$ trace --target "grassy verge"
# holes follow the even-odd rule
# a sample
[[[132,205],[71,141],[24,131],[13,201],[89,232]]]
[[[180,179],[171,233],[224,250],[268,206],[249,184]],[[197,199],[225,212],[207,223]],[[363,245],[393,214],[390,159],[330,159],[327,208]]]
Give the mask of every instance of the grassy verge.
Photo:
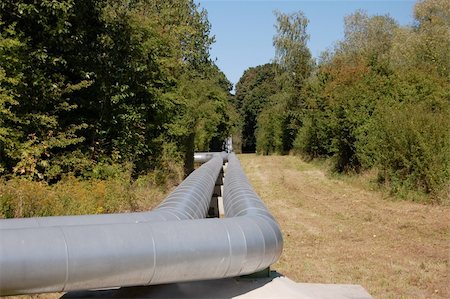
[[[334,171],[334,163],[333,159],[328,158],[318,158],[311,160],[304,160],[301,156],[297,156],[298,159],[302,161],[302,165],[298,165],[295,167],[305,167],[303,164],[313,167],[320,170],[330,179],[339,180],[355,187],[382,193],[384,199],[392,201],[406,200],[424,204],[450,206],[450,186],[434,193],[426,193],[421,191],[403,188],[394,192],[388,181],[380,182],[379,170],[375,168],[363,171],[359,173],[353,172],[349,172],[341,173]]]
[[[129,172],[125,172],[103,179],[94,178],[88,179],[79,179],[72,176],[67,177],[55,184],[49,185],[44,182],[36,182],[18,178],[9,180],[0,180],[0,218],[36,217],[41,216],[68,215],[93,214],[139,211],[148,210],[157,205],[180,180],[180,175],[162,177],[160,173],[154,172],[140,177],[136,180],[132,180]]]
[[[450,222],[450,206],[425,204],[408,200],[397,200],[374,188],[369,179],[359,177],[351,178],[336,177],[327,173],[326,166],[313,163],[307,163],[295,156],[268,156],[240,155],[239,158],[253,186],[280,224],[284,235],[284,250],[280,260],[272,268],[298,282],[361,284],[376,298],[450,298],[449,254],[450,250],[449,226]]]

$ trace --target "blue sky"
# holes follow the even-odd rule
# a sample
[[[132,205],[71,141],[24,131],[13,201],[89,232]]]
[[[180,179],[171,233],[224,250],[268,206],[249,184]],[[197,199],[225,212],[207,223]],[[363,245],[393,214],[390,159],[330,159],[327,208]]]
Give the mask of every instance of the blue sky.
[[[277,1],[273,0],[199,0],[200,6],[208,11],[208,18],[212,26],[212,33],[216,38],[216,43],[212,46],[211,57],[217,59],[216,63],[232,83],[236,83],[247,68],[269,62],[273,59],[275,52],[272,43],[272,39],[275,33],[275,19],[273,11],[277,10],[286,13],[302,10],[310,21],[308,28],[310,39],[308,45],[314,57],[318,57],[321,52],[333,46],[334,42],[343,38],[343,21],[345,16],[359,9],[367,11],[369,15],[383,15],[388,14],[398,21],[401,25],[411,24],[413,20],[413,14],[414,0],[385,0],[373,1],[365,0],[355,1],[331,0],[327,1],[319,0],[314,1],[294,0]]]

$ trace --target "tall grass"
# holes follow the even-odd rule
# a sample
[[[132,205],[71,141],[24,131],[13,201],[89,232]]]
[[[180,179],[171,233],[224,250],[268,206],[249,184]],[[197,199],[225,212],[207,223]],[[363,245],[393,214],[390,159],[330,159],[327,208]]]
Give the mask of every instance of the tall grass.
[[[94,171],[90,178],[79,178],[69,175],[51,186],[45,182],[38,182],[20,178],[6,179],[0,179],[0,218],[36,217],[41,216],[93,214],[122,212],[141,211],[150,209],[159,203],[166,195],[181,179],[181,168],[177,171],[156,170],[136,179],[132,179],[131,171],[125,167],[105,167],[110,170],[116,169],[105,177],[98,173],[104,173],[106,169]]]

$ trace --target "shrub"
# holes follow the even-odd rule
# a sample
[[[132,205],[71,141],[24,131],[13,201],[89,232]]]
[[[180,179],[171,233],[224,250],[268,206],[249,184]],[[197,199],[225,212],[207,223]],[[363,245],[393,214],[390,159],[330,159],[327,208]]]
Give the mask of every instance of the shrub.
[[[450,162],[450,120],[448,116],[449,107],[442,111],[432,111],[423,104],[419,105],[410,103],[397,103],[381,110],[378,115],[379,139],[377,157],[380,170],[380,180],[388,183],[395,193],[404,193],[405,189],[419,190],[437,196],[436,200],[440,201],[444,200],[439,195],[441,190],[449,186]]]
[[[283,151],[283,127],[282,110],[278,106],[274,106],[264,110],[258,117],[258,125],[256,131],[256,153],[266,155],[270,154],[275,153],[281,154]]]

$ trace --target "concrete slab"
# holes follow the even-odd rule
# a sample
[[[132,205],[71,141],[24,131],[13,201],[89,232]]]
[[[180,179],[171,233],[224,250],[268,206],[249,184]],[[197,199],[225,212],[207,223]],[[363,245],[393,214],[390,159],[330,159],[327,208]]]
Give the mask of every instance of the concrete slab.
[[[372,298],[368,292],[360,285],[328,284],[296,283],[285,277],[280,277],[274,279],[269,283],[261,287],[234,298],[244,298],[248,299],[253,298],[292,298],[315,299],[364,299]]]
[[[83,292],[69,292],[61,298],[237,298],[241,299],[260,298],[286,298],[309,299],[367,299],[372,298],[363,287],[356,285],[328,284],[297,283],[284,276],[276,276],[271,278],[261,278],[257,279],[241,278],[229,278],[217,280],[179,283],[141,287],[131,287],[112,290],[87,291]]]

